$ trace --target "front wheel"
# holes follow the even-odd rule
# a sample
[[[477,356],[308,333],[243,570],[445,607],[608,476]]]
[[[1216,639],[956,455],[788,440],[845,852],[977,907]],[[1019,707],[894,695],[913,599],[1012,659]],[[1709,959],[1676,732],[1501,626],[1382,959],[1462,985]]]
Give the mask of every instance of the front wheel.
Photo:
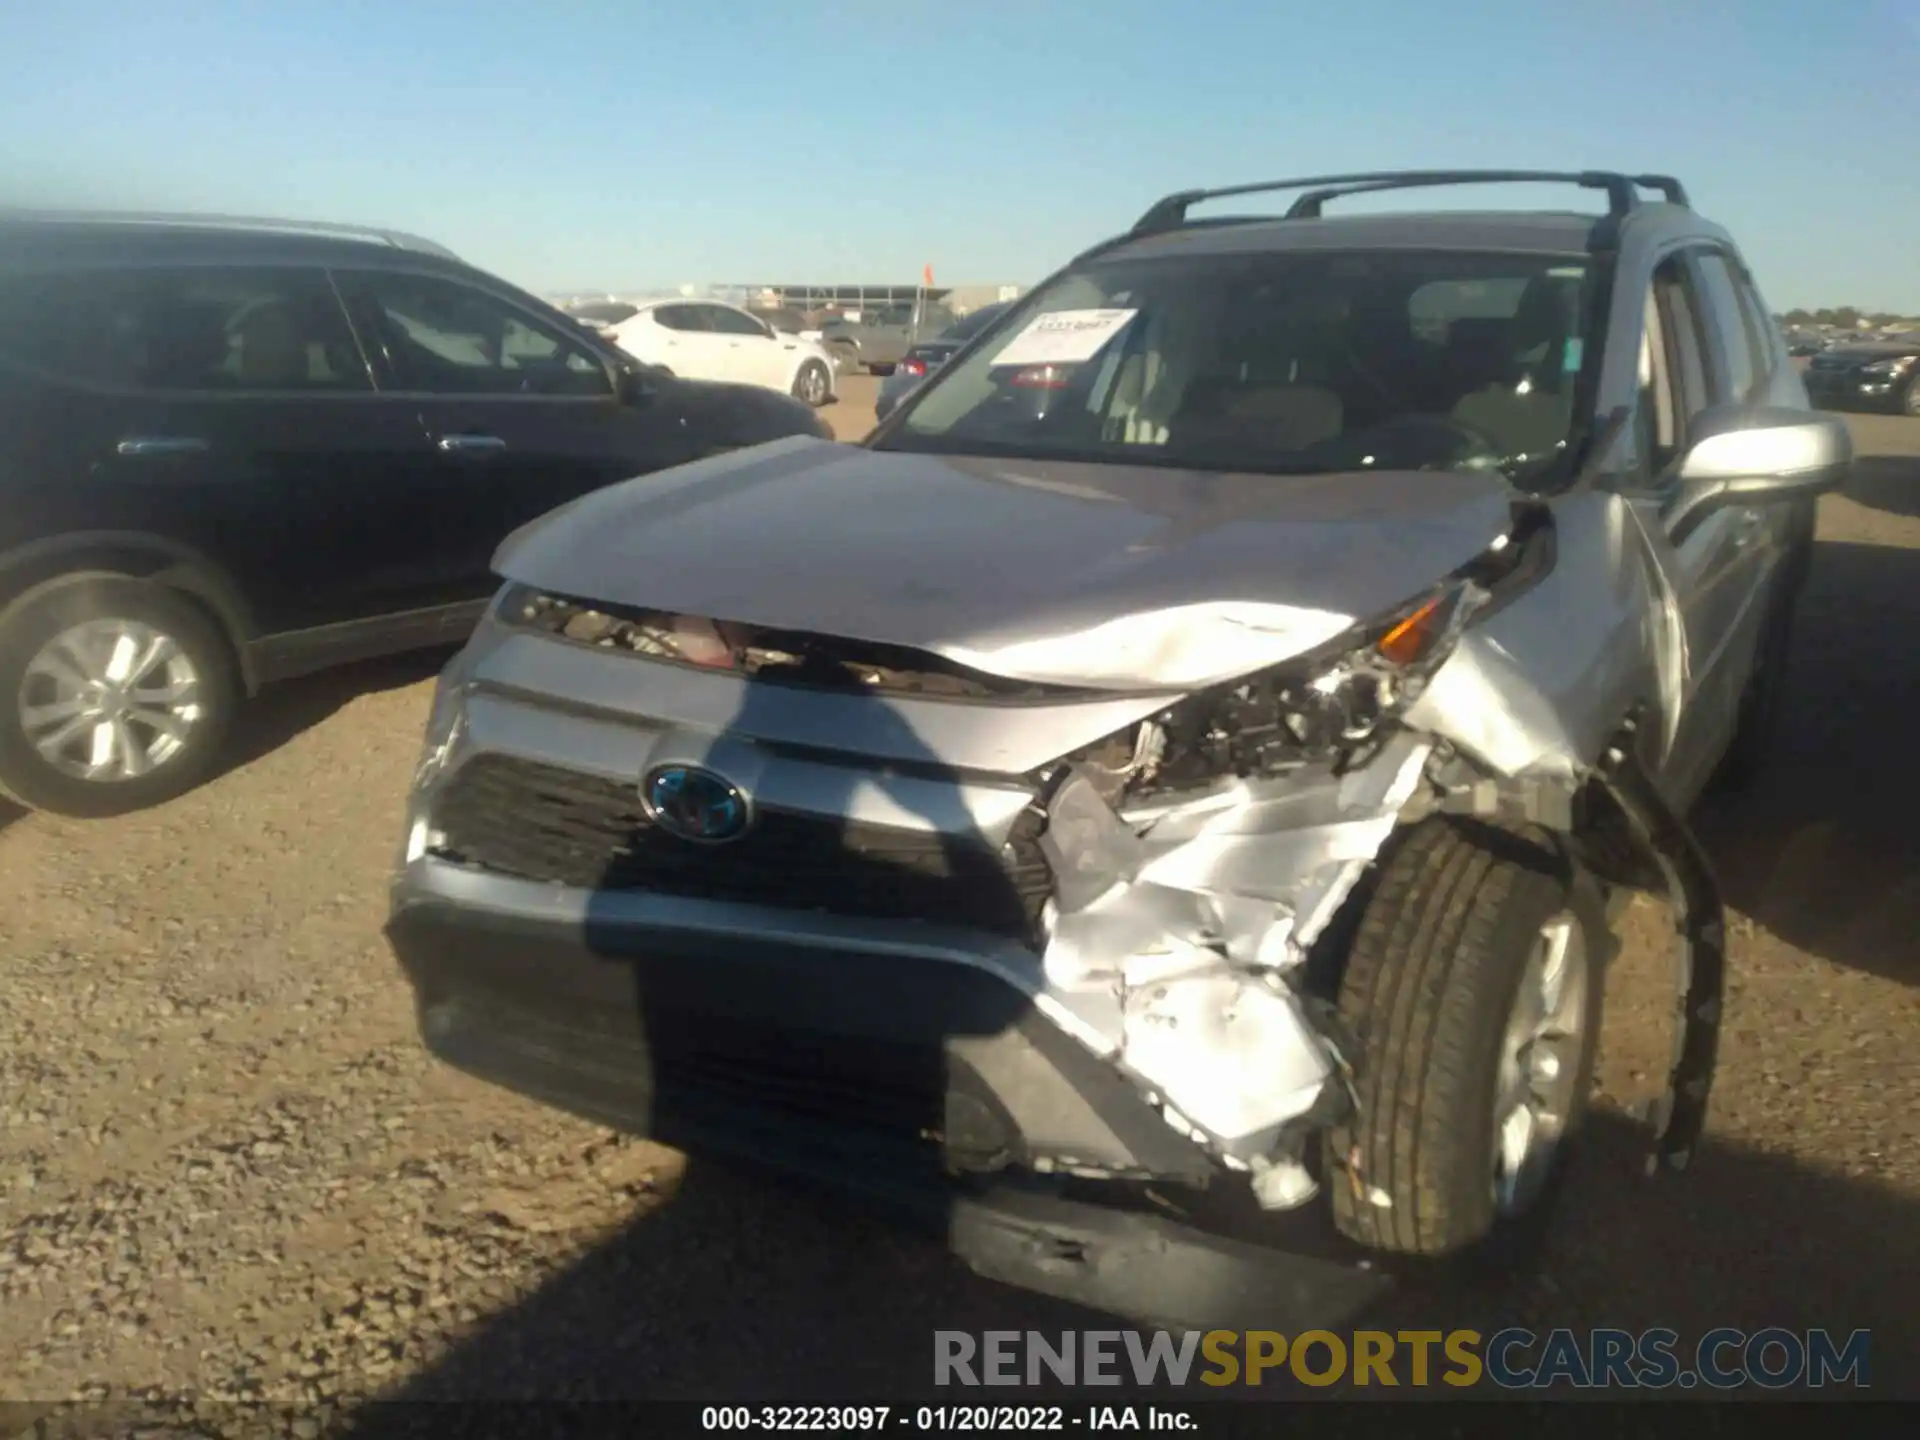
[[[1377,1251],[1431,1258],[1478,1249],[1499,1231],[1543,1216],[1570,1140],[1584,1116],[1596,1053],[1601,1004],[1601,920],[1576,906],[1555,857],[1516,836],[1432,820],[1412,831],[1386,862],[1357,928],[1339,992],[1338,1011],[1358,1047],[1351,1059],[1357,1104],[1348,1121],[1328,1131],[1327,1173],[1335,1224],[1349,1238]]]
[[[91,573],[68,577],[30,591],[0,612],[0,788],[29,807],[72,817],[95,818],[129,813],[169,800],[199,783],[213,766],[239,697],[236,669],[226,638],[194,602],[175,591],[123,576]]]
[[[803,364],[795,379],[792,392],[794,397],[811,407],[817,408],[825,404],[831,392],[831,382],[825,365],[818,361],[811,360]]]

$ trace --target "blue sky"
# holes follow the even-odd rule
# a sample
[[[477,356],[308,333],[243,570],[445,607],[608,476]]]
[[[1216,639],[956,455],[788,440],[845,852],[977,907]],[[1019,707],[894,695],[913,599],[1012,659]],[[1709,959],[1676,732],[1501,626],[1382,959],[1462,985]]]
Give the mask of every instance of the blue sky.
[[[1296,174],[1439,165],[1659,169],[1684,176],[1700,209],[1734,229],[1774,307],[1848,303],[1920,313],[1920,8],[1910,0],[1477,0],[1430,6],[1409,0],[1023,0],[717,0],[704,7],[595,0],[386,0],[22,4],[0,17],[0,190],[31,201],[201,208],[378,223],[432,234],[482,266],[543,291],[769,279],[908,281],[930,263],[939,283],[1032,281],[1172,188]]]

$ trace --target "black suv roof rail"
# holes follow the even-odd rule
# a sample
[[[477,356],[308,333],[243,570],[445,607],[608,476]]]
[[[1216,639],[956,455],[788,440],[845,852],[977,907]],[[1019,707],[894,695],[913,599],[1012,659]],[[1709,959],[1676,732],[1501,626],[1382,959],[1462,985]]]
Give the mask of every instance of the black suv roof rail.
[[[347,224],[219,214],[66,210],[0,210],[0,219],[113,224],[143,224],[193,228],[250,230],[338,237],[372,241],[447,259],[459,259],[453,252],[439,243],[404,231]]]
[[[1299,178],[1176,192],[1157,201],[1136,223],[1130,233],[1136,236],[1177,228],[1186,223],[1186,212],[1192,205],[1215,199],[1284,190],[1304,190],[1284,214],[1285,219],[1318,218],[1326,201],[1348,195],[1400,189],[1488,183],[1563,183],[1607,192],[1610,214],[1618,218],[1637,206],[1639,189],[1658,190],[1669,204],[1689,206],[1687,192],[1676,177],[1651,174],[1631,175],[1606,171],[1455,170],[1379,172]]]

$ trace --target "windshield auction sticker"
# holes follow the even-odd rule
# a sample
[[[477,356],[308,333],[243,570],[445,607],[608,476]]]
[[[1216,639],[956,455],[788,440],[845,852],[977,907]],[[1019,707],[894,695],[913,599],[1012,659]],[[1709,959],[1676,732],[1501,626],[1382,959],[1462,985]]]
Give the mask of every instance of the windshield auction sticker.
[[[1012,365],[1079,364],[1089,360],[1130,323],[1139,312],[1135,309],[1085,309],[1056,311],[1040,315],[1006,345],[992,361],[995,366]]]

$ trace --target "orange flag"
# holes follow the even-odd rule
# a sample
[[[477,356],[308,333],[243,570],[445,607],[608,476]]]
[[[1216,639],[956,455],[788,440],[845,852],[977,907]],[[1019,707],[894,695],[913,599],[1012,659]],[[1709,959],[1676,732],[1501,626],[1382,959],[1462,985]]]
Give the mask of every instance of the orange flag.
[[[923,267],[923,285],[927,288],[932,288],[934,284],[934,278],[933,269],[930,263]]]

